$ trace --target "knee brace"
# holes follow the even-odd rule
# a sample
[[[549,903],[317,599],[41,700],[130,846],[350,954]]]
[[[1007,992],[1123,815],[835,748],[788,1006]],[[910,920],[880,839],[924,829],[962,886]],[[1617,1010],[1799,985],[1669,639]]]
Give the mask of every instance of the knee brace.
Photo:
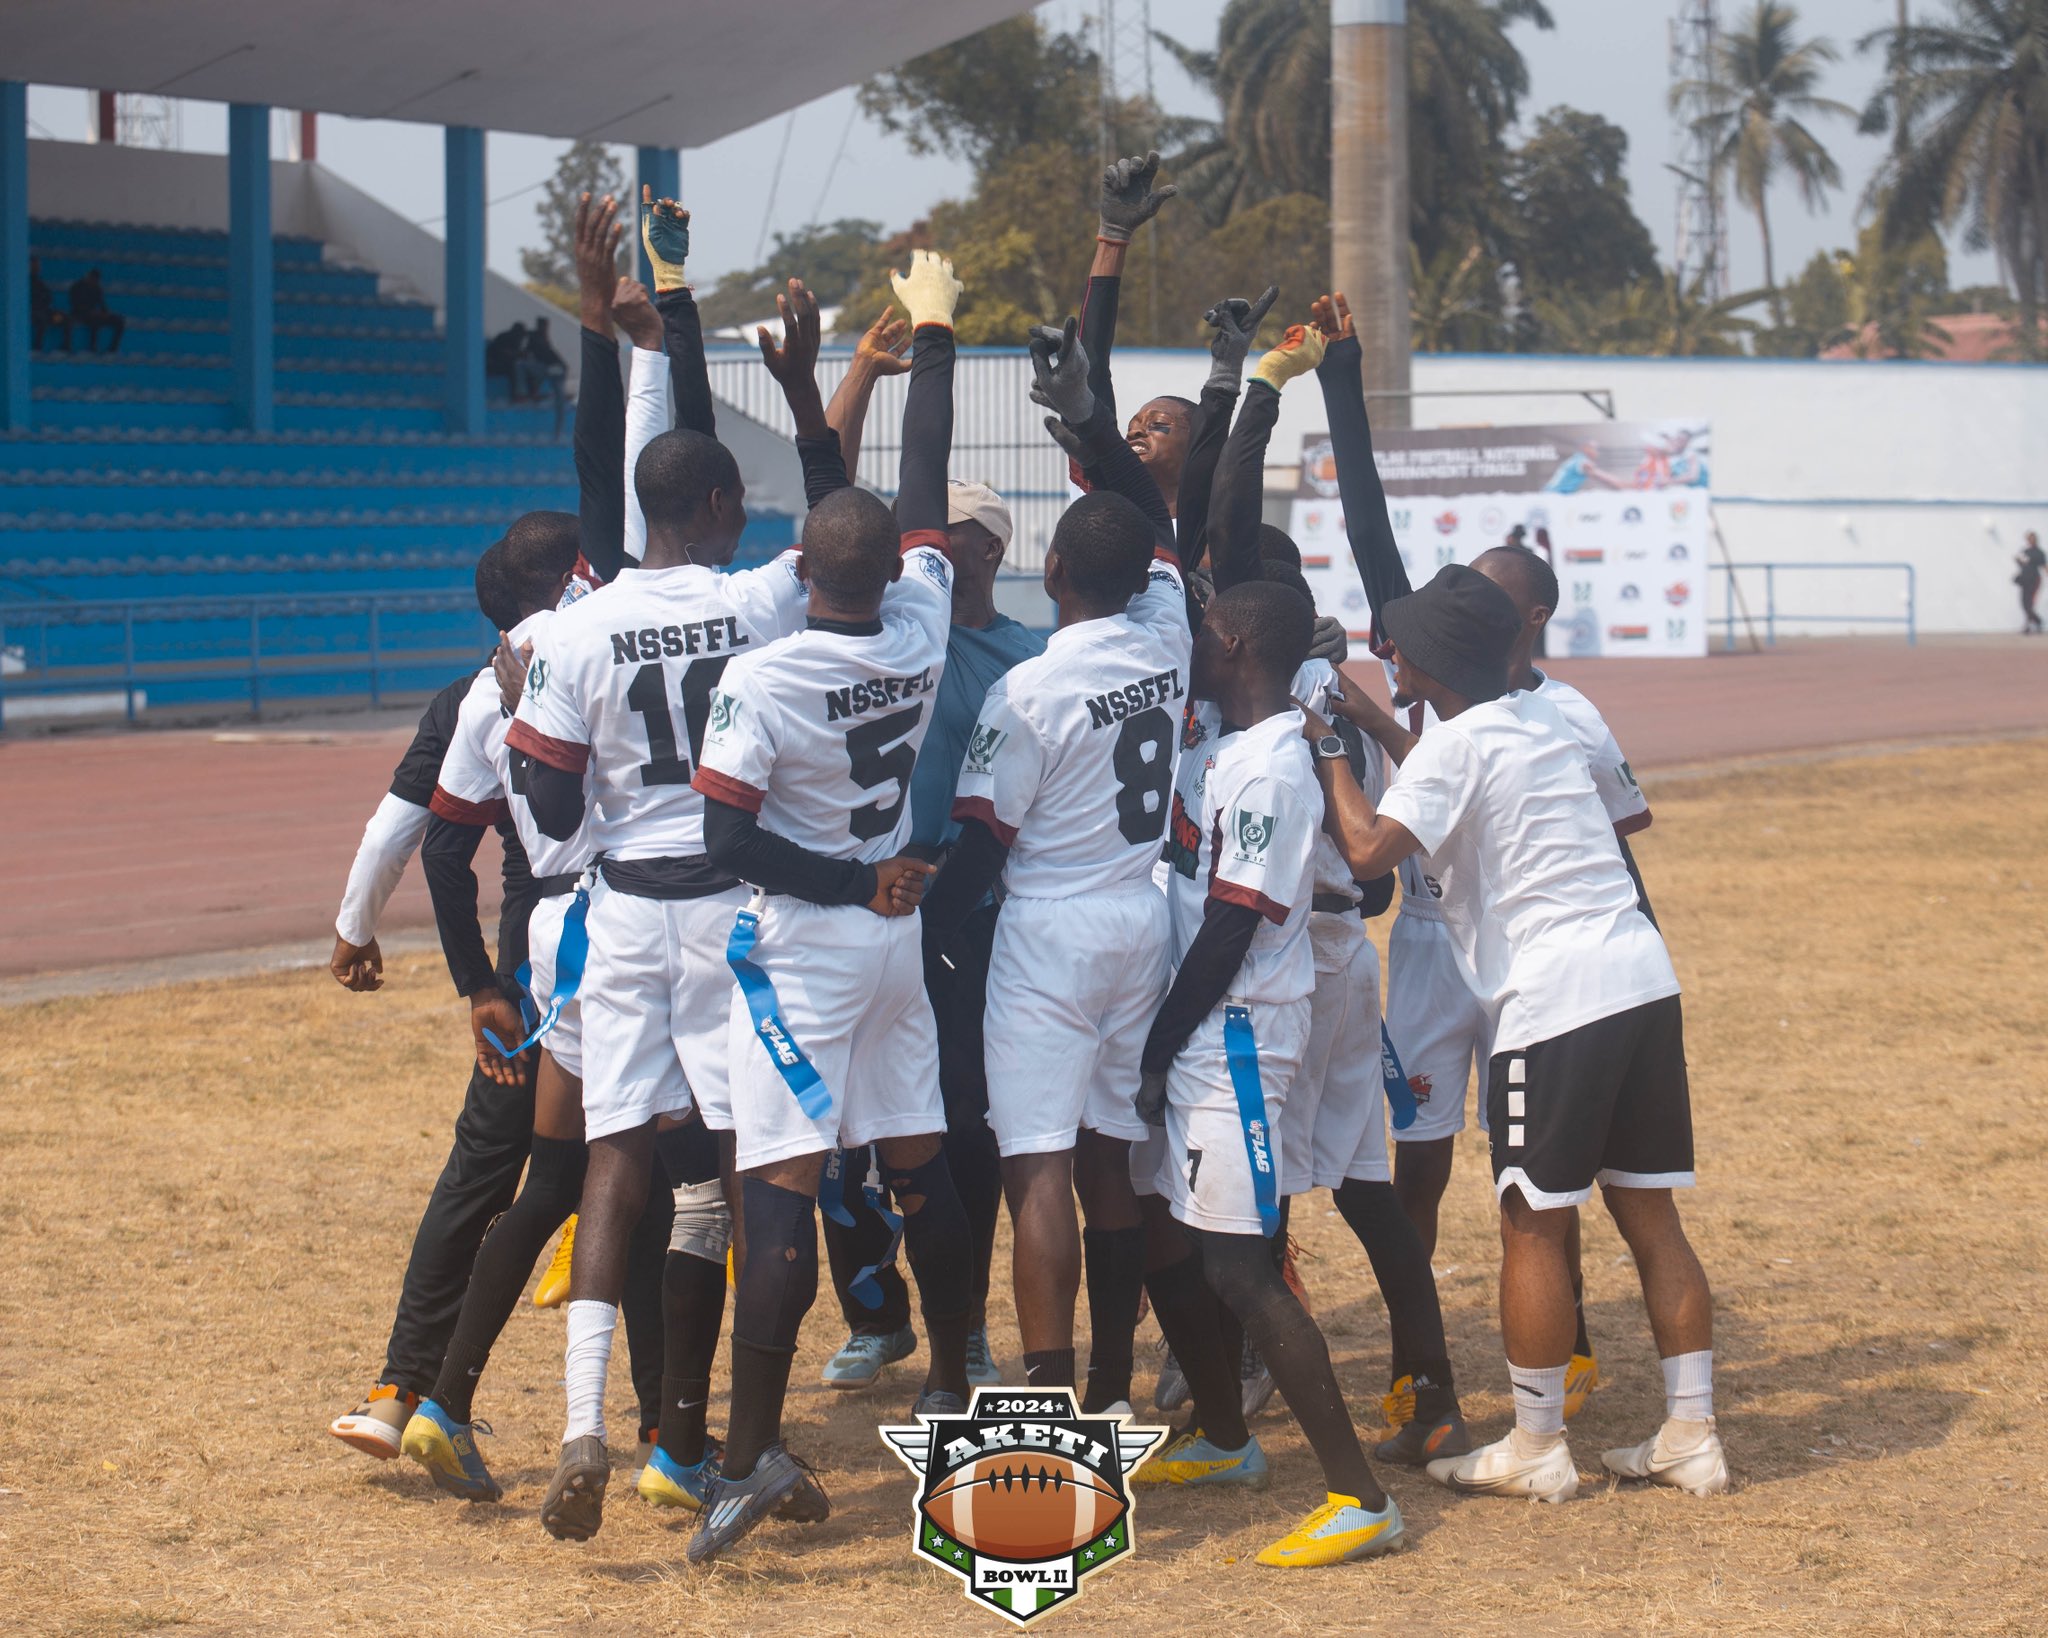
[[[729,1208],[718,1179],[714,1176],[708,1181],[678,1185],[673,1189],[674,1217],[669,1244],[669,1251],[686,1254],[722,1266],[732,1242],[732,1222]]]

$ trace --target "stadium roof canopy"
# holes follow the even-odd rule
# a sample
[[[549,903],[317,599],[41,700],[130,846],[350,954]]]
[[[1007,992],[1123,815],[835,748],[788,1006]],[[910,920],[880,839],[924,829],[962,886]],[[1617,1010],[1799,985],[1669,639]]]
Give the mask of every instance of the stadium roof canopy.
[[[160,0],[0,0],[0,61],[7,79],[172,96],[662,147],[697,147],[1026,9],[1028,0],[558,0]]]

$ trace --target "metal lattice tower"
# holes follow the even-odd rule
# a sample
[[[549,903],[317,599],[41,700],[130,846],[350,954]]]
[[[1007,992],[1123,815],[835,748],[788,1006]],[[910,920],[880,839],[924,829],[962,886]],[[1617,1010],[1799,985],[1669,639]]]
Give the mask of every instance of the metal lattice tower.
[[[123,146],[174,149],[180,145],[181,127],[181,107],[175,99],[153,95],[125,93],[117,97],[117,139]]]
[[[1709,302],[1727,295],[1728,262],[1727,222],[1722,196],[1722,175],[1711,137],[1694,129],[1694,108],[1686,107],[1675,112],[1673,172],[1678,176],[1674,262],[1681,289],[1695,289]],[[1712,83],[1718,74],[1719,8],[1715,0],[1679,0],[1678,14],[1670,24],[1670,76],[1673,86],[1688,82]]]
[[[1118,154],[1117,113],[1124,103],[1141,98],[1149,105],[1154,99],[1151,11],[1151,0],[1100,0],[1099,19],[1101,61],[1098,148],[1104,164],[1110,163]],[[1150,132],[1138,135],[1149,140]]]

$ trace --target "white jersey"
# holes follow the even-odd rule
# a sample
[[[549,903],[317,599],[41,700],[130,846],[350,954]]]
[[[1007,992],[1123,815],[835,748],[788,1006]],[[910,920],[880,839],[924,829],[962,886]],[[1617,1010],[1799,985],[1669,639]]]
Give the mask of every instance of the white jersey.
[[[1053,899],[1127,888],[1148,879],[1165,834],[1192,644],[1179,568],[1163,557],[1154,563],[1147,587],[1119,614],[1067,626],[1054,633],[1042,654],[1022,662],[991,685],[970,739],[952,810],[955,819],[979,819],[1010,848],[1003,879],[1010,895]]]
[[[1428,852],[1442,891],[1444,916],[1467,984],[1497,1015],[1493,1054],[1515,1051],[1679,990],[1662,938],[1638,908],[1638,898],[1576,736],[1553,705],[1535,692],[1516,691],[1432,725],[1405,759],[1378,811],[1408,829]]]
[[[1290,709],[1238,732],[1184,747],[1167,847],[1168,893],[1174,964],[1186,956],[1213,899],[1257,909],[1262,919],[1228,994],[1245,1001],[1285,1003],[1309,997],[1316,978],[1308,925],[1313,889],[1315,842],[1323,820],[1323,798],[1299,714]]]
[[[1611,823],[1619,828],[1638,829],[1629,822],[1649,812],[1649,804],[1615,738],[1598,709],[1585,695],[1568,683],[1538,672],[1539,682],[1534,692],[1555,707],[1586,755],[1595,788]]]
[[[590,772],[589,847],[616,860],[692,857],[704,854],[703,799],[691,786],[715,690],[730,662],[803,627],[808,593],[795,572],[796,553],[788,552],[761,568],[726,574],[697,564],[652,570],[629,567],[613,582],[558,613],[537,639],[524,693],[507,738],[511,747],[564,772]]]
[[[541,832],[525,802],[513,803],[512,752],[506,741],[512,718],[505,712],[495,672],[487,667],[476,678],[462,704],[430,804],[432,812],[457,823],[490,826],[509,816],[536,878],[581,872],[590,857],[586,824],[568,840],[558,840]],[[531,616],[507,634],[514,650],[537,638],[553,616],[548,610]]]
[[[908,546],[902,575],[885,593],[879,622],[865,630],[820,623],[770,647],[745,654],[727,667],[713,698],[696,781],[699,791],[756,814],[762,827],[821,857],[874,863],[900,852],[907,842],[912,818],[908,794],[916,757],[928,729],[946,654],[951,608],[951,567],[941,550],[922,543]]]
[[[1319,829],[1316,838],[1314,884],[1315,894],[1343,896],[1356,903],[1360,897],[1356,879],[1340,848],[1325,830]],[[1328,721],[1333,717],[1328,703],[1333,694],[1342,697],[1342,684],[1336,669],[1326,660],[1310,659],[1297,672],[1290,689],[1294,698]],[[1385,787],[1385,759],[1376,742],[1366,740],[1362,789],[1376,807]]]

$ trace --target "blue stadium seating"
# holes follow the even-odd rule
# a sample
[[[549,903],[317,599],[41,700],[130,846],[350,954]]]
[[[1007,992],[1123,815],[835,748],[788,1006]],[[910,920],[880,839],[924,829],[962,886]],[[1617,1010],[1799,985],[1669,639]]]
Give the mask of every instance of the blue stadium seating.
[[[550,406],[512,406],[494,382],[484,438],[451,438],[442,429],[442,344],[432,307],[381,293],[377,273],[329,261],[318,240],[276,237],[276,433],[261,438],[232,430],[226,235],[36,218],[29,239],[61,306],[69,282],[95,266],[127,329],[118,355],[46,349],[33,357],[34,434],[0,437],[0,605],[42,605],[35,621],[16,615],[0,642],[17,650],[0,685],[10,698],[122,658],[122,627],[67,606],[198,596],[215,601],[177,640],[159,608],[148,629],[166,668],[184,654],[202,674],[212,657],[249,654],[248,621],[219,618],[222,600],[285,593],[295,598],[411,594],[424,597],[397,617],[409,653],[470,655],[487,633],[464,599],[477,554],[521,511],[577,505],[569,443]],[[362,602],[353,615],[280,611],[265,618],[264,643],[287,658],[362,647]],[[202,702],[248,694],[243,681],[157,675],[152,700]],[[299,677],[269,693],[375,694],[345,671]],[[788,543],[789,520],[761,518],[750,558]],[[436,673],[431,665],[392,672],[427,687]],[[575,320],[564,317],[557,346],[573,345]]]

